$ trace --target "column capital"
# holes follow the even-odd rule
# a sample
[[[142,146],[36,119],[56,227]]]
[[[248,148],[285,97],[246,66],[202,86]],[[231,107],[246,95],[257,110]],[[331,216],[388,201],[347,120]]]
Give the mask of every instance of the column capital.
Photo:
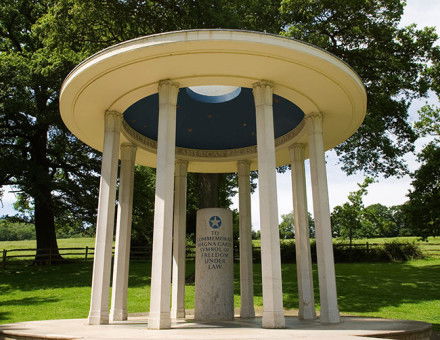
[[[177,159],[175,161],[175,176],[182,177],[188,176],[187,175],[187,170],[189,162],[187,160]]]
[[[324,115],[322,112],[313,112],[305,116],[308,127],[309,134],[323,133],[322,132],[322,122]]]
[[[118,119],[122,120],[123,116],[123,114],[118,111],[114,110],[106,110],[105,113],[105,118],[111,118]]]
[[[253,88],[262,87],[268,87],[273,88],[273,82],[266,80],[260,80],[260,81],[253,83]]]
[[[105,110],[104,121],[104,127],[105,131],[108,131],[119,132],[122,122],[123,115],[120,112],[112,110],[107,110],[106,112]]]
[[[138,147],[134,144],[129,142],[123,142],[125,143],[121,143],[121,150],[122,148],[126,149],[130,149],[131,148],[135,149]]]
[[[176,165],[188,165],[189,162],[186,160],[180,159],[176,159],[175,161]]]
[[[137,147],[135,144],[131,143],[123,143],[120,145],[121,153],[121,161],[122,159],[127,160],[131,160],[135,158]]]
[[[169,104],[176,105],[177,103],[177,98],[180,84],[178,83],[168,79],[164,79],[166,80],[161,80],[158,85],[159,101],[160,104]]]
[[[273,83],[270,82],[265,80],[260,81],[253,84],[253,92],[255,103],[256,106],[263,105],[272,105],[273,95]]]
[[[299,143],[295,143],[289,146],[289,147],[291,162],[296,161],[304,161],[304,156],[305,144]]]
[[[238,161],[237,162],[237,168],[238,176],[240,177],[245,176],[249,177],[250,170],[250,166],[251,162],[248,160],[240,160]]]

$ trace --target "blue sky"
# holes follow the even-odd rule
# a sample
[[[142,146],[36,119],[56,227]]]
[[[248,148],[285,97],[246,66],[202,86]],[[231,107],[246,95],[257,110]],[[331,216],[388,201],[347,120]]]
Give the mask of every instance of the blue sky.
[[[410,187],[411,180],[409,176],[405,176],[402,178],[389,178],[387,179],[379,177],[377,182],[369,186],[369,192],[364,201],[366,205],[376,203],[380,203],[389,206],[400,204],[406,201],[406,195]],[[329,194],[330,204],[331,208],[346,201],[349,192],[357,190],[357,183],[362,182],[364,178],[363,174],[359,174],[352,176],[347,176],[340,170],[340,166],[334,152],[327,152],[327,163]],[[440,26],[439,22],[440,12],[440,0],[408,0],[404,15],[401,24],[404,26],[415,22],[419,27],[428,26],[435,26],[440,35]],[[279,215],[289,213],[292,209],[290,170],[289,172],[277,175],[278,199]],[[4,188],[5,192],[2,199],[2,206],[0,203],[0,216],[6,214],[15,214],[12,205],[15,200],[14,194],[9,192],[9,188]],[[411,106],[410,110],[411,120],[417,119],[417,110],[427,102],[440,105],[436,96],[432,94],[429,98],[424,99],[414,102]],[[252,223],[255,229],[259,229],[259,207],[258,190],[252,196]],[[418,164],[415,156],[409,153],[406,157],[410,170],[414,170],[418,168]],[[310,179],[308,175],[308,162],[306,162],[306,169],[308,185],[308,202],[309,210],[312,210]],[[426,138],[416,142],[416,148],[418,152],[427,142]],[[233,208],[238,208],[238,197],[234,197],[234,201]]]

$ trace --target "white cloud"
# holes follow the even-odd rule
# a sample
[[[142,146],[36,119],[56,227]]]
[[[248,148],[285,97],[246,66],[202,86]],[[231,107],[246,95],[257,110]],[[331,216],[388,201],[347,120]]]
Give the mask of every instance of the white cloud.
[[[436,0],[407,0],[407,5],[405,8],[403,16],[400,25],[402,26],[406,26],[413,23],[417,24],[418,27],[431,26],[436,27],[438,33],[440,33],[440,26],[439,22],[440,12],[440,1]]]
[[[11,192],[12,188],[9,186],[5,186],[1,189],[3,190],[3,194],[1,198],[0,209],[0,216],[5,215],[13,215],[17,213],[13,207],[13,204],[16,200],[15,193]]]

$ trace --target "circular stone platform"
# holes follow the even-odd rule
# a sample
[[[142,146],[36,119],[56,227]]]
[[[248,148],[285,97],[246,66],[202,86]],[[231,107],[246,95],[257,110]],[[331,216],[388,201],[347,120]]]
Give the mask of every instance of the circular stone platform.
[[[423,322],[372,318],[350,317],[343,317],[341,324],[329,325],[321,325],[318,320],[314,321],[299,321],[297,317],[290,316],[286,317],[286,329],[261,329],[261,318],[245,319],[236,318],[235,321],[228,321],[208,323],[196,322],[192,319],[180,320],[173,322],[172,329],[164,330],[147,330],[147,319],[145,314],[138,316],[130,316],[128,321],[119,322],[109,325],[89,326],[86,319],[53,320],[37,321],[0,325],[0,339],[147,339],[207,339],[211,340],[238,339],[242,340],[253,339],[291,339],[296,338],[319,339],[353,339],[361,337],[396,339],[430,339],[431,331],[431,325]]]

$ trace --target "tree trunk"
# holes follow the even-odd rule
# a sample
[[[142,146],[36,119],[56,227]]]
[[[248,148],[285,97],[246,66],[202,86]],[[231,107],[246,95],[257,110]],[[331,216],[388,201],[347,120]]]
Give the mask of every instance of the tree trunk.
[[[35,134],[32,139],[31,146],[31,161],[32,167],[29,172],[32,182],[32,188],[31,190],[34,201],[34,219],[35,224],[37,249],[34,264],[40,265],[53,264],[59,263],[63,261],[58,249],[55,230],[54,213],[51,189],[52,187],[52,179],[49,173],[49,169],[47,157],[47,139],[48,127],[43,127],[36,130]]]
[[[205,208],[214,208],[219,207],[219,186],[220,174],[214,173],[203,173],[198,175],[199,184],[200,190],[200,202],[199,207],[200,209]]]
[[[34,264],[53,264],[60,263],[63,259],[59,253],[55,230],[54,218],[51,195],[47,188],[39,188],[46,192],[46,196],[43,191],[38,197],[34,197],[35,205],[35,225],[37,245],[37,250],[34,262]]]

